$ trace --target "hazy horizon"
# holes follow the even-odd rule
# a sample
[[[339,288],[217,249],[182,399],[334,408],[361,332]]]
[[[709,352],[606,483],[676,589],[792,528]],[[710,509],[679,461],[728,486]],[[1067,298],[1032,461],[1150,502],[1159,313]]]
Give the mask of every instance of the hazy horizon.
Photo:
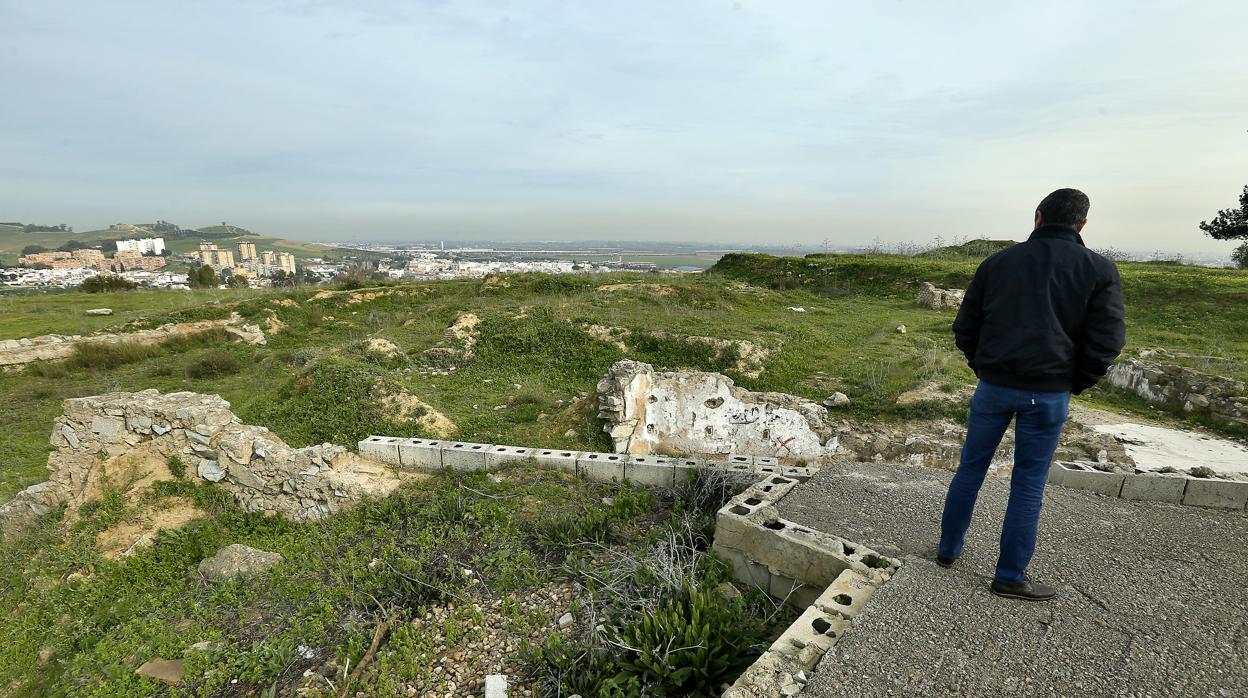
[[[11,106],[0,112],[0,219],[90,228],[160,218],[195,227],[229,221],[264,234],[304,240],[679,240],[725,247],[759,245],[847,246],[958,237],[1024,238],[1036,203],[1049,190],[1072,185],[1088,192],[1094,202],[1086,236],[1091,247],[1228,254],[1234,244],[1205,238],[1196,224],[1233,205],[1248,179],[1248,91],[1241,88],[1248,66],[1248,4],[1227,2],[1057,3],[1022,8],[974,1],[951,7],[907,2],[870,6],[807,2],[639,3],[611,7],[559,3],[332,2],[56,2],[39,5],[0,0],[0,21],[10,30],[0,61]]]

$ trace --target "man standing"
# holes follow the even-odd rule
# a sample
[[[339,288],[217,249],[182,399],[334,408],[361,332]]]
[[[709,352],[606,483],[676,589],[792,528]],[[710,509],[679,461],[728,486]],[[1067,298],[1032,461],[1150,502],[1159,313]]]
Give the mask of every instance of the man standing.
[[[950,485],[943,514],[937,562],[946,567],[953,564],[961,554],[974,505],[991,460],[1011,419],[1016,419],[1015,457],[1009,498],[1000,539],[1000,553],[991,591],[999,596],[1036,601],[1052,599],[1056,589],[1029,579],[1024,572],[1033,554],[1046,477],[1067,415],[1070,396],[1094,386],[1122,350],[1126,336],[1119,274],[1114,263],[1085,247],[1080,233],[1086,224],[1090,201],[1082,191],[1061,188],[1042,199],[1035,213],[1035,227],[1028,240],[990,256],[979,266],[952,328],[957,342],[980,381],[970,403],[967,434],[958,469]]]

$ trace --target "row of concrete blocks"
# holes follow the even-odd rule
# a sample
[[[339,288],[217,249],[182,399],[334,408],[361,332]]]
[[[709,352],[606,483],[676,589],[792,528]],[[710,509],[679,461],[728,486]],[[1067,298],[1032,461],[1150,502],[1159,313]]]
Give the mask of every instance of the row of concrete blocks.
[[[1239,481],[1188,477],[1180,475],[1156,474],[1125,474],[1100,471],[1088,464],[1077,462],[1055,462],[1049,470],[1048,482],[1065,487],[1090,491],[1107,496],[1140,501],[1154,501],[1191,506],[1236,510],[1248,510],[1248,481]]]
[[[799,607],[809,606],[821,591],[848,569],[870,578],[886,579],[898,569],[899,561],[884,556],[866,546],[780,518],[774,505],[798,484],[796,479],[783,476],[771,476],[760,480],[732,498],[717,514],[714,548],[732,564],[736,579],[767,590],[780,598],[788,597]],[[773,593],[783,588],[787,593]]]
[[[879,580],[865,577],[851,570],[845,570],[814,601],[738,679],[724,694],[724,698],[757,698],[761,696],[791,696],[802,693],[810,673],[825,654],[834,647],[878,588]]]
[[[732,499],[717,515],[714,549],[731,564],[735,579],[752,585],[803,610],[802,614],[740,678],[725,694],[725,698],[742,698],[765,695],[797,695],[804,686],[807,672],[829,651],[875,592],[899,567],[898,561],[888,559],[865,546],[782,519],[777,514],[774,505],[794,488],[796,480],[774,475],[756,483]]]
[[[774,458],[732,455],[721,461],[698,458],[679,458],[536,448],[504,445],[381,436],[372,435],[357,444],[360,457],[403,469],[426,471],[449,469],[460,471],[490,470],[513,462],[530,462],[540,467],[565,471],[595,481],[627,480],[641,485],[671,487],[684,482],[698,469],[713,469],[751,480],[760,475],[780,475],[797,480],[805,480],[817,472],[817,468],[782,465]]]

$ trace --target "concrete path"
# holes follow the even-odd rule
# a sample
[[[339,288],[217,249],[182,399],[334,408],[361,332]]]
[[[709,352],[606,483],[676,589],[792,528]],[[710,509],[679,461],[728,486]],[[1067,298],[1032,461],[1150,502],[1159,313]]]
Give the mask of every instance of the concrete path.
[[[1051,486],[1047,492],[1037,553],[1028,571],[1034,578],[1059,587],[1059,599],[1046,603],[1013,602],[992,596],[987,589],[995,566],[999,529],[1008,492],[1008,480],[991,477],[984,485],[964,556],[949,570],[933,564],[939,518],[950,473],[916,466],[841,464],[826,468],[779,503],[782,517],[866,544],[903,559],[903,569],[875,595],[852,629],[818,666],[805,694],[820,698],[847,696],[1185,696],[1248,697],[1248,518],[1245,514],[1113,499]]]

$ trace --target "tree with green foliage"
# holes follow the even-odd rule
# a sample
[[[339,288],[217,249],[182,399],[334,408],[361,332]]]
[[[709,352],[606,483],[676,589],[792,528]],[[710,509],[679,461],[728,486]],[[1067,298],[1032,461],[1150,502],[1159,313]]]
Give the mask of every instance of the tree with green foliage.
[[[1242,269],[1248,269],[1248,242],[1244,242],[1232,252],[1231,257],[1232,261],[1237,268]]]
[[[1239,200],[1239,209],[1222,209],[1212,221],[1203,221],[1198,225],[1206,234],[1215,239],[1225,240],[1248,239],[1248,186],[1245,186]]]
[[[283,270],[279,269],[268,276],[273,287],[293,287],[298,279],[297,275],[289,274]]]
[[[230,288],[248,288],[248,283],[247,278],[239,274],[236,274],[229,276],[225,283]]]
[[[188,273],[188,283],[193,288],[215,288],[219,286],[219,280],[213,268],[209,265],[201,265],[199,268]]]
[[[28,245],[22,248],[21,253],[22,256],[41,253],[48,252],[48,248],[41,245],[33,244],[32,245]]]
[[[109,292],[131,290],[136,288],[136,284],[120,276],[109,274],[101,274],[84,280],[81,289],[85,292],[92,293]]]

